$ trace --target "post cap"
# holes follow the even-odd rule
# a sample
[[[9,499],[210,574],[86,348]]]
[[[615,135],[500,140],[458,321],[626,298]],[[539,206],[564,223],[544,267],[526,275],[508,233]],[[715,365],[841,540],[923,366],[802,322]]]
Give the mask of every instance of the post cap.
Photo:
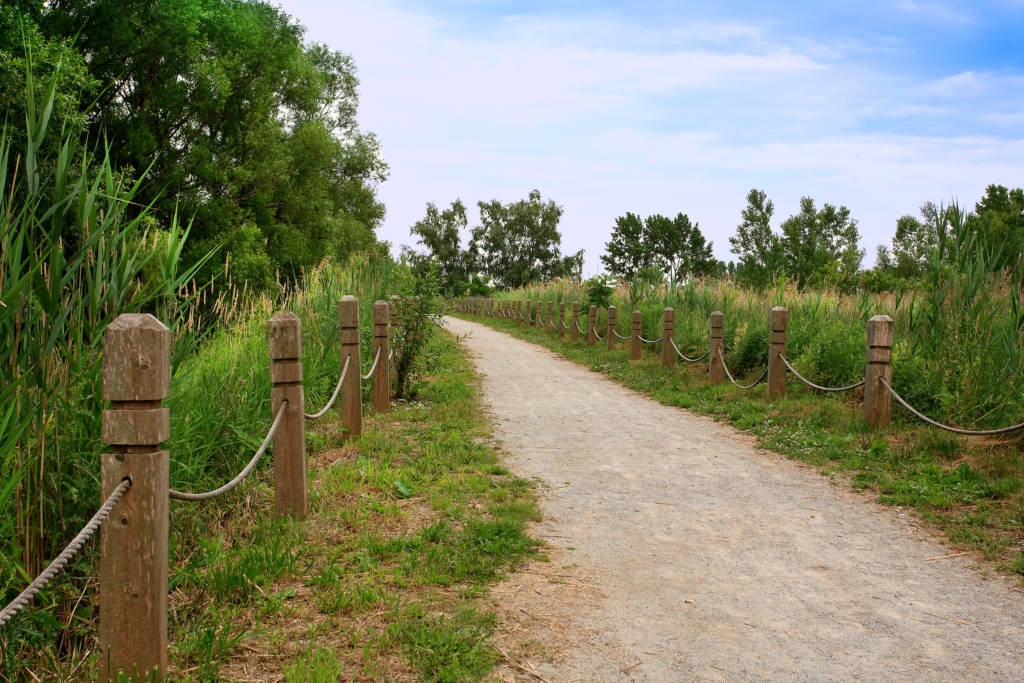
[[[168,397],[170,378],[170,330],[151,314],[132,313],[119,315],[106,329],[103,336],[103,379],[102,396],[104,400],[119,401],[146,401],[161,400]]]
[[[268,323],[268,333],[270,357],[275,360],[280,359],[296,359],[301,357],[301,322],[297,315],[290,311],[282,311],[271,317]]]

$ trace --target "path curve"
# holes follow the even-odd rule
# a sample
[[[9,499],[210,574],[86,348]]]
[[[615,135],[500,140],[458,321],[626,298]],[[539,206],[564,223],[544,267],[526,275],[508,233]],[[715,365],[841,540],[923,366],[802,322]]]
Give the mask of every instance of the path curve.
[[[463,337],[482,377],[484,396],[514,472],[549,483],[540,504],[558,536],[550,540],[597,583],[603,598],[566,614],[597,636],[571,650],[564,661],[538,670],[553,680],[1024,680],[1024,594],[1005,578],[978,571],[970,557],[927,561],[951,553],[912,524],[912,519],[829,482],[812,469],[755,448],[751,438],[727,426],[655,402],[546,350],[478,324],[448,317],[446,328]]]

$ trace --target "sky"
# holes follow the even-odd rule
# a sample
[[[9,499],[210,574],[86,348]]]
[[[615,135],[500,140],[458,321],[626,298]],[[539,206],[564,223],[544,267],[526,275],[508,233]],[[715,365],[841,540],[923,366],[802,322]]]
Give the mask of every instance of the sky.
[[[471,227],[479,224],[477,201],[524,199],[533,188],[565,209],[560,224],[563,254],[585,249],[584,276],[602,272],[600,258],[618,215],[687,213],[713,243],[717,258],[733,260],[728,239],[735,232],[749,189],[763,189],[776,206],[773,228],[797,211],[801,196],[848,207],[858,221],[866,266],[873,264],[876,245],[889,243],[899,216],[917,213],[924,201],[972,207],[990,183],[1024,186],[1024,0],[853,2],[596,2],[558,1],[335,2],[328,0],[287,0],[280,6],[307,28],[306,38],[353,55],[360,81],[360,126],[378,136],[390,176],[378,189],[388,213],[377,235],[397,247],[416,244],[409,231],[431,201],[443,209],[458,197],[468,206]]]

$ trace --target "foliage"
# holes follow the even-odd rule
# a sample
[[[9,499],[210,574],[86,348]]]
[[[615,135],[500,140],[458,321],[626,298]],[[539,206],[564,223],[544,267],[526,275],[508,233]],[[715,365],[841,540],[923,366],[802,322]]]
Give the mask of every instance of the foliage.
[[[411,227],[410,232],[419,237],[419,243],[426,247],[429,255],[436,265],[439,273],[441,292],[447,296],[459,296],[468,285],[470,268],[466,253],[461,250],[460,241],[460,232],[466,228],[468,224],[465,205],[458,199],[452,203],[450,208],[439,212],[433,203],[427,203],[426,216]]]
[[[779,238],[771,229],[770,222],[774,214],[774,205],[763,190],[751,189],[747,196],[747,205],[741,213],[742,221],[737,227],[737,234],[729,238],[732,252],[738,255],[737,274],[740,279],[752,286],[760,288],[765,287],[782,269],[783,256]]]
[[[892,240],[892,253],[883,245],[879,246],[876,266],[876,270],[887,271],[900,278],[914,278],[920,276],[930,260],[932,260],[938,245],[938,223],[939,209],[931,202],[926,202],[920,210],[923,221],[907,214],[897,220],[896,232]]]
[[[428,261],[424,267],[407,270],[404,277],[397,279],[398,299],[393,301],[398,310],[397,328],[394,332],[394,341],[396,376],[395,398],[411,398],[414,394],[415,381],[428,369],[429,358],[423,355],[436,328],[433,317],[436,313],[439,290],[439,280],[436,265]]]
[[[712,244],[708,242],[696,223],[692,223],[687,215],[680,213],[673,219],[660,215],[652,215],[643,220],[636,214],[628,213],[617,218],[610,241],[606,244],[606,253],[600,257],[610,273],[626,280],[633,280],[649,269],[656,268],[664,272],[672,283],[691,277],[700,277],[717,272],[723,266],[712,256]]]
[[[994,270],[1013,266],[1020,254],[1024,253],[1024,188],[1009,189],[1001,185],[989,185],[984,196],[975,206],[972,230],[977,233],[979,246],[987,251],[992,257],[990,265]]]
[[[583,250],[571,256],[562,257],[560,250],[561,236],[557,228],[563,209],[552,201],[543,202],[539,191],[533,189],[526,200],[504,204],[497,200],[478,202],[482,225],[473,229],[469,255],[476,268],[486,274],[500,286],[515,287],[559,277],[579,278],[582,268]]]
[[[195,218],[193,235],[184,257],[193,264],[215,247],[225,246],[222,264],[209,264],[204,280],[226,263],[231,280],[261,289],[275,285],[275,271],[291,281],[329,255],[339,259],[374,245],[374,229],[383,217],[383,206],[374,199],[375,187],[387,174],[375,136],[360,131],[356,121],[358,83],[352,58],[317,44],[303,44],[303,27],[278,8],[253,0],[170,0],[159,2],[108,0],[75,0],[53,3],[40,0],[21,0],[21,10],[29,45],[38,47],[43,72],[62,59],[65,63],[56,109],[67,114],[69,130],[84,125],[92,140],[108,140],[111,169],[146,181],[137,187],[134,199],[161,228],[176,214]],[[12,33],[9,8],[0,13],[0,68],[7,69],[7,57],[21,53]],[[67,226],[65,242],[79,239],[72,226]],[[8,105],[6,77],[0,95]],[[76,108],[79,95],[87,108]]]
[[[803,197],[800,202],[800,212],[784,221],[781,226],[780,245],[787,274],[796,280],[797,286],[802,289],[810,283],[834,282],[854,276],[859,268],[864,252],[858,248],[859,234],[856,221],[850,217],[850,210],[843,206],[837,207],[827,203],[819,210],[815,209],[814,201],[809,197]]]
[[[627,213],[616,218],[610,239],[606,244],[605,251],[600,258],[609,273],[620,277],[628,281],[633,280],[640,271],[653,265],[654,256],[644,221],[638,214]]]
[[[604,275],[599,275],[587,280],[584,284],[586,288],[586,306],[594,305],[600,307],[607,308],[611,303],[611,299],[614,289],[610,283],[608,277]]]

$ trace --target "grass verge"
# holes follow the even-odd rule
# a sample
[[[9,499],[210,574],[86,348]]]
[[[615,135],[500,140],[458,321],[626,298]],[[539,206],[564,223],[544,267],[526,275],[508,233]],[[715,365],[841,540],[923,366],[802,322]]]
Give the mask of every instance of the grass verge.
[[[943,531],[954,546],[978,551],[1002,570],[1024,578],[1024,461],[1020,439],[990,439],[959,437],[903,419],[900,407],[893,405],[893,424],[885,430],[871,430],[861,416],[861,391],[842,396],[825,396],[802,385],[790,376],[785,400],[767,402],[763,385],[745,392],[729,384],[709,385],[704,364],[678,364],[670,370],[661,365],[660,348],[649,344],[639,361],[629,361],[626,342],[619,342],[615,351],[608,351],[603,341],[589,347],[583,338],[576,342],[551,336],[548,331],[519,325],[512,321],[459,314],[463,317],[549,348],[571,360],[603,374],[666,405],[677,406],[724,421],[756,436],[759,446],[815,466],[826,476],[847,481],[853,488],[873,492],[880,503],[913,509],[934,528]],[[738,381],[752,381],[761,370],[760,366]]]
[[[308,426],[310,513],[305,523],[273,519],[273,492],[262,478],[233,497],[246,512],[226,518],[224,524],[196,542],[172,572],[170,639],[174,676],[185,680],[240,679],[282,679],[290,681],[399,680],[455,681],[480,679],[496,665],[496,652],[489,641],[497,620],[484,601],[488,585],[538,550],[540,544],[526,534],[527,521],[540,518],[530,483],[512,475],[500,465],[497,452],[488,444],[488,427],[479,407],[475,377],[463,351],[448,333],[439,333],[431,341],[434,366],[413,403],[395,404],[389,414],[369,416],[360,439],[343,446],[336,413]]]

